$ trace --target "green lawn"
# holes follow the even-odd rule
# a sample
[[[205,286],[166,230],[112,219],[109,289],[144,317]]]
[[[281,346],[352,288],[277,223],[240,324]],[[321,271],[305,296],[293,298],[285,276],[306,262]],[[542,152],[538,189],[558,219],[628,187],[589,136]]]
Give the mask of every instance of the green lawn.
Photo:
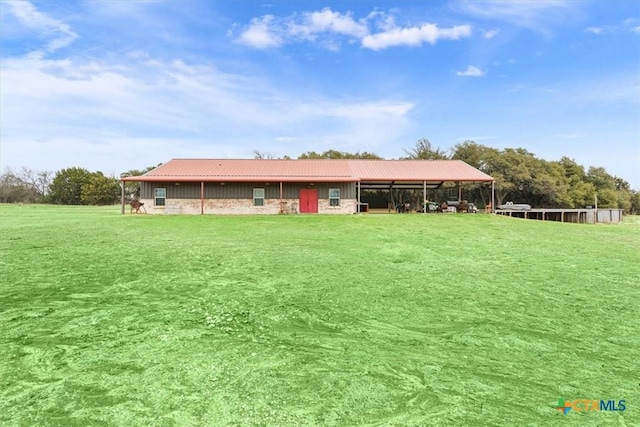
[[[0,425],[149,425],[265,425],[380,425],[411,426],[436,425],[626,425],[640,425],[640,221],[633,217],[618,225],[585,225],[523,220],[487,215],[219,216],[177,216],[119,215],[119,208],[28,206],[0,206]],[[626,412],[569,412],[566,416],[554,409],[559,399],[626,399]]]

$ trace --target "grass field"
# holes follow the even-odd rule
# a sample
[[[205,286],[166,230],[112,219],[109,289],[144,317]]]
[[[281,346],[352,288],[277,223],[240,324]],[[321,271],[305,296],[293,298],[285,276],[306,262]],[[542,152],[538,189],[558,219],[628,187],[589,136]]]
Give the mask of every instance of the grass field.
[[[0,424],[24,426],[152,425],[217,426],[389,425],[402,426],[445,425],[626,425],[640,425],[640,221],[633,217],[618,225],[584,225],[522,220],[485,215],[221,216],[171,216],[119,215],[119,207],[106,207],[0,206]],[[626,399],[625,412],[556,412],[557,399]]]

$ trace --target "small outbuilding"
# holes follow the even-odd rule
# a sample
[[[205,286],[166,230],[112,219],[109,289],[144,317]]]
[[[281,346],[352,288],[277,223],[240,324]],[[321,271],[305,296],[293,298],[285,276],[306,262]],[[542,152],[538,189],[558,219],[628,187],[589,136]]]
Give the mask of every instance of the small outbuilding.
[[[141,182],[140,199],[149,214],[263,214],[296,213],[350,214],[360,211],[361,190],[415,189],[422,190],[425,203],[428,189],[438,188],[445,182],[459,182],[494,183],[494,178],[460,160],[387,160],[269,159],[174,159],[143,175],[122,178],[122,213],[125,212],[124,181]]]

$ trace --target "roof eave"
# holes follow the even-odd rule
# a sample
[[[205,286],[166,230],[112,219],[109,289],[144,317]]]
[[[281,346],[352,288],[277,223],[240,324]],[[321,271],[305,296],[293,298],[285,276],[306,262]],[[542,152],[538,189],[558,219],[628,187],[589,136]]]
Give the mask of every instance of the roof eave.
[[[355,182],[360,181],[354,177],[306,177],[302,176],[288,177],[221,177],[191,176],[163,176],[159,177],[149,176],[136,176],[134,177],[125,177],[120,179],[124,182],[221,182],[230,183],[235,182],[239,183],[262,182],[266,183],[275,182],[324,182],[328,183],[349,182]]]

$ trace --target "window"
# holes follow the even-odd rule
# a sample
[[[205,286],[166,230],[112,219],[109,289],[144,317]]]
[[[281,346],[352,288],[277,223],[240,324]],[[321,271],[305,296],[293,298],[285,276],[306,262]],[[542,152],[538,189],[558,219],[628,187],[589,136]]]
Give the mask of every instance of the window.
[[[155,206],[165,206],[166,196],[166,188],[155,188],[155,192],[154,203]]]
[[[340,206],[340,189],[329,189],[329,205],[335,207]]]
[[[264,206],[265,193],[265,189],[263,188],[254,188],[253,191],[253,196],[254,206]]]

